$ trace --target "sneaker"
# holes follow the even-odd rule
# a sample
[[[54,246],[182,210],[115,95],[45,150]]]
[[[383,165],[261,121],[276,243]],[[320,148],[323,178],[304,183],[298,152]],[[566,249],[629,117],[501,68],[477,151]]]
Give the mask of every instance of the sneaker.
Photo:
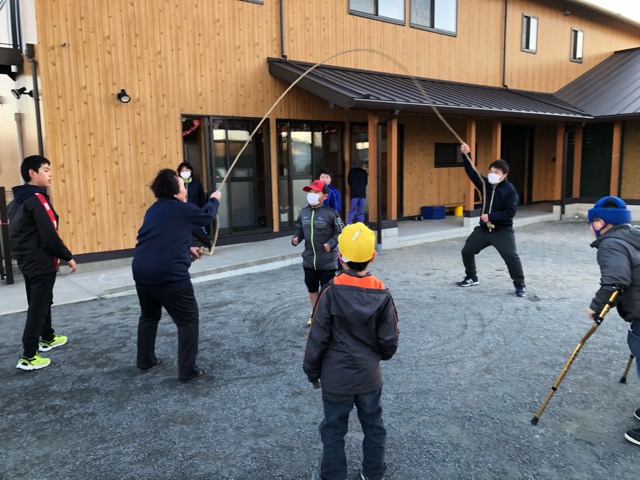
[[[52,349],[66,344],[68,340],[68,336],[59,335],[54,333],[54,338],[49,341],[42,340],[44,341],[39,342],[39,351],[44,352],[50,351]]]
[[[183,379],[179,379],[180,383],[186,383],[198,378],[202,377],[206,375],[206,371],[201,368],[197,366],[195,366],[193,375],[189,377]]]
[[[152,365],[142,367],[138,366],[137,368],[141,371],[143,372],[147,372],[155,367],[157,367],[163,364],[163,360],[159,358],[156,358]]]
[[[517,297],[525,297],[526,295],[526,288],[525,284],[518,284],[513,286],[515,286],[515,293]]]
[[[640,428],[636,428],[628,431],[625,433],[625,437],[628,441],[637,445],[640,445]]]
[[[31,370],[35,370],[44,368],[50,365],[51,361],[49,358],[43,358],[37,352],[33,358],[29,358],[22,356],[19,360],[17,364],[16,368],[29,371]]]
[[[472,286],[479,285],[479,281],[477,276],[465,276],[465,278],[461,281],[456,284],[460,287],[467,287]]]
[[[634,413],[634,417],[639,420],[640,420],[640,408],[639,408],[637,409],[636,409]]]

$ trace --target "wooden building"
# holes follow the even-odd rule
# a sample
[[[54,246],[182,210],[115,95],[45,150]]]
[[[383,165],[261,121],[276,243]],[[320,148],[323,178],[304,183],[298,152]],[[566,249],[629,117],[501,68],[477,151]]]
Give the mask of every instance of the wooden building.
[[[460,166],[459,138],[468,142],[481,170],[496,158],[505,158],[511,165],[510,178],[520,193],[522,203],[580,204],[609,193],[640,201],[640,110],[634,107],[618,113],[598,115],[568,101],[559,92],[577,93],[570,85],[619,52],[640,47],[640,25],[577,0],[333,0],[306,2],[289,0],[0,0],[0,18],[10,29],[2,34],[0,49],[0,186],[20,184],[20,157],[41,152],[53,162],[52,199],[61,217],[61,234],[72,250],[90,259],[129,255],[145,210],[154,200],[147,185],[158,170],[189,161],[209,191],[219,185],[239,152],[247,144],[224,187],[220,216],[221,241],[230,243],[290,232],[305,201],[302,189],[322,167],[334,171],[333,182],[348,201],[347,174],[352,165],[363,162],[369,170],[368,220],[382,219],[389,229],[427,205],[464,206],[468,217],[474,216],[474,193]],[[327,59],[283,96],[306,70]],[[452,130],[435,114],[434,104]],[[594,94],[603,99],[604,86]]]

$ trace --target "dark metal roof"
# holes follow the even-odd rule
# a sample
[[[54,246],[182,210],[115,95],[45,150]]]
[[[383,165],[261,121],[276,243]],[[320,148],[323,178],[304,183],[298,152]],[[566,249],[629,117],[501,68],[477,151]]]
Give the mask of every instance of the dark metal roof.
[[[636,48],[617,52],[558,91],[555,96],[589,113],[594,117],[602,119],[609,117],[640,117],[640,48]]]
[[[383,109],[413,112],[432,113],[434,105],[440,112],[487,117],[521,117],[533,119],[574,120],[589,120],[591,116],[550,94],[517,91],[501,88],[475,85],[378,72],[358,70],[321,64],[300,81],[297,86],[338,106],[347,109],[379,110]],[[268,58],[269,70],[272,75],[290,83],[294,82],[314,64],[274,58]]]

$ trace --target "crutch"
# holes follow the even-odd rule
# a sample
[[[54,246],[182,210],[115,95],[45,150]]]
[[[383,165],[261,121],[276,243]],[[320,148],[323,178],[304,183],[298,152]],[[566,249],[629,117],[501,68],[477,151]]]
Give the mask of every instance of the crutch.
[[[582,338],[574,350],[572,354],[554,383],[543,403],[531,421],[532,425],[537,425],[539,419],[551,398],[555,392],[577,356],[581,348],[600,325],[609,311],[612,307],[615,300],[622,289],[615,289],[612,293],[609,299],[601,311],[594,319],[594,323],[586,334]]]
[[[626,383],[627,377],[628,374],[632,365],[634,359],[634,355],[631,354],[628,361],[623,375],[620,380],[620,383]]]

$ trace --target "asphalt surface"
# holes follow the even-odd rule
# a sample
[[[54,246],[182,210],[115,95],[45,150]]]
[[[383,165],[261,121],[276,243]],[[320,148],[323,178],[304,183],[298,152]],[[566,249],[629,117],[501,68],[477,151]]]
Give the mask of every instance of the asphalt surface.
[[[502,258],[491,247],[477,257],[480,285],[463,289],[454,285],[463,275],[460,252],[465,239],[449,240],[382,252],[370,269],[392,290],[398,311],[401,336],[398,354],[384,365],[383,414],[388,431],[387,451],[388,479],[637,479],[639,447],[624,440],[624,431],[640,425],[632,413],[640,405],[638,378],[632,373],[627,384],[619,384],[629,354],[626,344],[626,324],[612,312],[584,347],[536,426],[530,422],[576,345],[592,324],[584,313],[600,279],[591,237],[584,222],[552,222],[521,227],[516,234],[527,281],[527,298],[516,298]],[[188,384],[177,383],[175,327],[166,314],[160,324],[156,353],[166,364],[142,374],[135,367],[135,336],[139,311],[135,295],[54,307],[54,327],[69,338],[69,343],[48,353],[53,365],[37,372],[16,370],[25,313],[0,316],[0,479],[308,479],[322,449],[316,427],[322,418],[321,395],[310,387],[301,369],[309,306],[300,265],[195,285],[201,312],[199,364],[212,374]],[[355,478],[360,464],[362,434],[354,411],[346,441],[350,478]]]

